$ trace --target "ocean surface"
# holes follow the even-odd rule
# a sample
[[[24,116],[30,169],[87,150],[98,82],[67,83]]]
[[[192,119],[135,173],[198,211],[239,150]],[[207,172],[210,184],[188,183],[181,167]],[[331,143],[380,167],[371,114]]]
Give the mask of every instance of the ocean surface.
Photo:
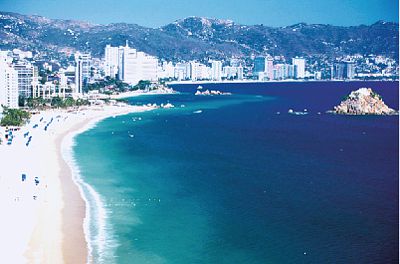
[[[137,97],[129,99],[131,104],[155,103],[173,103],[176,107],[106,119],[76,138],[74,153],[83,180],[92,188],[84,187],[84,193],[90,204],[88,231],[94,263],[172,263],[176,264],[201,263],[398,263],[399,246],[398,242],[399,126],[398,116],[342,116],[324,113],[339,103],[350,91],[363,87],[373,87],[390,107],[398,109],[398,82],[306,82],[300,83],[237,84],[208,84],[202,89],[215,89],[232,92],[231,96],[194,96],[197,85],[173,85],[181,94]],[[288,115],[289,108],[298,111],[308,110],[308,115]]]

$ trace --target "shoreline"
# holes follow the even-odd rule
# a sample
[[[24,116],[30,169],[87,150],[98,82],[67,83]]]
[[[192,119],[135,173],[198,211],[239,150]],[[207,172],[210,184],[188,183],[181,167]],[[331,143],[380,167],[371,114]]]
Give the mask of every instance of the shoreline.
[[[83,120],[72,128],[64,133],[64,135],[60,136],[58,145],[60,157],[65,165],[64,175],[61,176],[64,178],[64,185],[63,193],[65,198],[74,199],[74,203],[65,203],[64,205],[62,218],[64,222],[63,227],[63,234],[75,233],[74,236],[65,237],[63,240],[63,259],[65,263],[93,263],[93,258],[92,253],[93,249],[90,243],[91,236],[90,229],[91,222],[89,197],[86,196],[83,187],[89,188],[89,192],[96,193],[94,198],[98,206],[102,208],[101,199],[92,187],[83,180],[75,157],[73,153],[73,149],[76,143],[75,138],[81,134],[96,127],[98,123],[110,117],[119,116],[134,113],[153,110],[155,108],[151,108],[144,106],[137,107],[129,107],[126,111],[103,113],[99,116],[90,117]],[[104,218],[104,212],[101,212],[99,217]],[[100,237],[101,241],[105,239],[104,234]],[[105,228],[100,225],[99,229]]]
[[[350,82],[399,82],[399,80],[303,80],[288,79],[284,80],[272,80],[268,81],[252,80],[241,80],[225,81],[227,80],[221,81],[212,81],[208,80],[200,81],[193,81],[189,80],[185,81],[176,81],[166,82],[167,85],[186,85],[190,84],[194,85],[201,84],[239,84],[260,83],[308,83],[310,82],[315,83],[322,82],[320,83],[332,82],[336,83],[345,82],[343,83]]]
[[[79,169],[76,165],[72,150],[75,144],[75,137],[80,134],[94,127],[101,121],[110,117],[133,113],[153,110],[155,107],[126,105],[120,106],[89,107],[74,112],[63,110],[47,110],[33,116],[29,123],[16,132],[11,146],[0,145],[0,157],[4,162],[3,171],[5,175],[0,175],[0,210],[9,212],[0,221],[0,230],[4,235],[0,240],[0,244],[7,253],[2,260],[7,260],[11,263],[91,263],[90,233],[88,229],[90,218],[88,212],[90,208],[86,197],[82,190],[82,184],[87,184],[79,177]],[[28,145],[24,144],[27,139],[22,135],[27,132],[32,136],[32,142]],[[21,174],[26,176],[26,180],[21,180]],[[33,128],[33,124],[38,124],[38,128]]]

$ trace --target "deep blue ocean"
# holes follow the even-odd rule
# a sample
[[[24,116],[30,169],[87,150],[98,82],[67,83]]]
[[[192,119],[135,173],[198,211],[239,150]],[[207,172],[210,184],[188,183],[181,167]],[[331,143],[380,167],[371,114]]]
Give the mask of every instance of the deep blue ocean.
[[[94,263],[252,263],[398,263],[399,245],[398,241],[399,227],[398,201],[399,189],[399,116],[343,116],[324,113],[339,103],[350,91],[363,87],[370,87],[380,94],[390,107],[398,109],[399,82],[304,82],[299,83],[233,84],[208,84],[202,89],[215,89],[232,92],[232,96],[194,96],[197,85],[173,85],[181,94],[137,97],[128,100],[133,104],[172,102],[176,107],[106,119],[90,130],[77,137],[74,151],[83,179],[94,188],[100,196],[107,215],[103,226],[98,220],[99,205],[88,195],[91,206],[91,233]],[[299,112],[306,108],[309,114],[300,116],[288,114],[289,108]]]

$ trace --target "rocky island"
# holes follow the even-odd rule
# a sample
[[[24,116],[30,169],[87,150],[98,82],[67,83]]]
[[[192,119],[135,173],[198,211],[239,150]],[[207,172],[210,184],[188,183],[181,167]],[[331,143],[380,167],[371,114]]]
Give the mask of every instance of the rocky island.
[[[217,95],[231,95],[231,93],[229,92],[223,92],[216,90],[207,90],[203,92],[202,92],[198,90],[199,91],[196,91],[195,95],[210,95],[208,96]]]
[[[339,105],[334,107],[334,110],[329,112],[337,114],[354,115],[395,115],[399,113],[395,110],[390,108],[385,104],[380,95],[376,93],[370,88],[360,88],[359,90],[353,91],[347,96],[344,99]]]

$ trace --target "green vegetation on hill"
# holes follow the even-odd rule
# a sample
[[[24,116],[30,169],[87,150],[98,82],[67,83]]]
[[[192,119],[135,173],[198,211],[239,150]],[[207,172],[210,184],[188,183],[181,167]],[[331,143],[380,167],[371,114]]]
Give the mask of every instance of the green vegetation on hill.
[[[109,87],[111,91],[112,90],[115,90],[119,92],[124,92],[130,89],[130,85],[119,80],[108,77],[107,76],[105,80],[94,83],[92,83],[88,84],[87,89],[88,91],[106,89],[104,88]]]
[[[3,117],[1,120],[0,125],[3,126],[22,126],[30,117],[30,113],[20,109],[16,109],[4,108],[3,111]]]
[[[107,94],[107,93],[111,94],[113,92],[124,92],[128,91],[145,90],[152,89],[152,86],[153,87],[151,82],[147,80],[140,80],[137,85],[133,86],[131,86],[128,84],[116,79],[108,77],[107,76],[104,80],[94,83],[92,83],[88,84],[87,89],[89,91],[95,90],[99,90],[104,93]]]
[[[133,90],[145,90],[150,88],[151,86],[151,82],[146,80],[140,80],[137,85],[136,84],[133,88]]]

